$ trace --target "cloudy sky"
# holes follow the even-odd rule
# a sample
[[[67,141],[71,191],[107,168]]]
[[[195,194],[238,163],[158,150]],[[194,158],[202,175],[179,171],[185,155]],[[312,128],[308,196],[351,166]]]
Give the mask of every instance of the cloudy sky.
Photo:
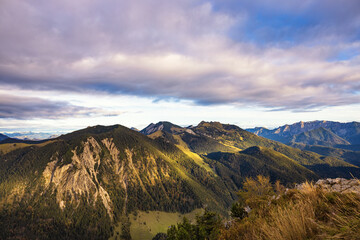
[[[67,131],[98,124],[106,125],[115,124],[141,128],[152,122],[167,120],[180,125],[196,124],[202,120],[212,120],[236,124],[242,127],[264,126],[271,127],[303,120],[360,121],[360,0],[305,0],[301,1],[281,0],[181,0],[177,1],[159,0],[51,0],[0,0],[0,131]]]

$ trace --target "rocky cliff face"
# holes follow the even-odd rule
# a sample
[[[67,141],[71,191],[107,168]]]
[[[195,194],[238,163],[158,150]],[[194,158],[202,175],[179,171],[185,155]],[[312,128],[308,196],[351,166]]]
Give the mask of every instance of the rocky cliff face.
[[[113,217],[112,210],[112,203],[108,193],[101,185],[97,177],[101,160],[100,154],[102,150],[100,145],[93,137],[89,137],[86,142],[83,143],[83,151],[78,154],[76,150],[72,150],[73,155],[69,164],[62,164],[59,157],[54,157],[53,161],[49,162],[43,173],[46,188],[51,188],[54,193],[56,190],[56,198],[61,209],[66,208],[66,199],[72,202],[77,201],[82,196],[87,196],[88,201],[92,202],[100,197],[100,198],[111,219]]]

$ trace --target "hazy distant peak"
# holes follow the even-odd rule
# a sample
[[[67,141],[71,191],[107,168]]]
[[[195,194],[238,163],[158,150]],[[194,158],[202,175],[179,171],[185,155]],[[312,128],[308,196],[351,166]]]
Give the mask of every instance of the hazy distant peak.
[[[53,138],[57,137],[62,133],[56,132],[50,133],[38,132],[34,132],[31,131],[27,132],[18,132],[6,133],[6,138],[14,138],[24,140],[41,140]],[[0,140],[1,142],[1,138],[0,136]]]

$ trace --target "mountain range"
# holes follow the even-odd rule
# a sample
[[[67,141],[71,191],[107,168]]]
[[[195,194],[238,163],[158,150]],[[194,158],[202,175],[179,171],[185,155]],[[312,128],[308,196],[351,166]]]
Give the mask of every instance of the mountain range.
[[[8,133],[10,132],[5,132],[4,134],[0,134],[0,141],[4,139],[1,138],[1,135],[5,135],[7,139],[8,138],[13,138],[25,140],[34,140],[32,141],[48,139],[59,137],[58,136],[63,133],[56,132],[56,133],[37,132],[33,132],[29,131],[30,132],[14,132]]]
[[[166,214],[171,213],[186,214],[206,207],[226,217],[231,204],[237,200],[237,193],[246,178],[260,175],[269,176],[272,182],[279,180],[282,184],[289,186],[309,180],[331,177],[360,177],[360,168],[356,165],[357,161],[351,161],[339,152],[320,154],[294,147],[262,137],[233,125],[216,122],[202,122],[195,126],[183,127],[167,122],[160,122],[148,126],[139,132],[120,125],[90,127],[49,140],[39,142],[25,141],[4,141],[0,143],[0,238],[81,239],[106,239],[112,236],[128,239],[137,235],[133,220],[149,211],[151,217],[146,220],[144,225],[156,222],[160,225],[167,227],[168,221],[151,214],[156,211]],[[346,145],[325,128],[321,130],[323,137],[315,143],[330,139]],[[351,143],[356,141],[356,135],[348,133],[343,139]],[[309,134],[303,137],[297,136],[294,141],[303,141],[315,134]],[[146,227],[147,240],[156,234]]]
[[[323,155],[337,157],[355,165],[360,166],[360,122],[354,122],[344,123],[328,121],[322,121],[302,122],[303,121],[289,125],[286,125],[270,130],[263,127],[258,127],[246,130],[260,136],[273,140],[281,142],[290,146],[304,150],[311,151]]]
[[[305,122],[301,121],[290,125],[286,125],[270,130],[266,128],[262,127],[251,128],[246,130],[256,134],[256,135],[264,137],[287,144],[294,142],[306,143],[306,141],[310,141],[314,140],[319,141],[320,145],[336,146],[347,145],[360,145],[360,122],[354,122],[344,123],[329,121],[317,121]]]

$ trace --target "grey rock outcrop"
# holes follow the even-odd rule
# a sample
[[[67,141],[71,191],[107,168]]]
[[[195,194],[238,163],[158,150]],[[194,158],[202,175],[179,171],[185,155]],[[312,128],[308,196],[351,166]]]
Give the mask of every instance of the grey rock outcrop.
[[[360,180],[356,179],[350,179],[338,178],[334,179],[328,178],[326,179],[321,179],[317,181],[314,185],[316,188],[320,188],[326,191],[332,192],[347,193],[353,192],[354,193],[360,194]],[[306,185],[302,184],[301,184],[296,186],[296,188],[300,190]]]
[[[360,194],[360,181],[357,179],[352,179],[348,180],[343,178],[339,178],[333,179],[327,178],[329,179],[324,179],[318,180],[315,184],[316,187],[320,187],[328,191],[331,191],[343,193],[353,192],[358,193]]]

